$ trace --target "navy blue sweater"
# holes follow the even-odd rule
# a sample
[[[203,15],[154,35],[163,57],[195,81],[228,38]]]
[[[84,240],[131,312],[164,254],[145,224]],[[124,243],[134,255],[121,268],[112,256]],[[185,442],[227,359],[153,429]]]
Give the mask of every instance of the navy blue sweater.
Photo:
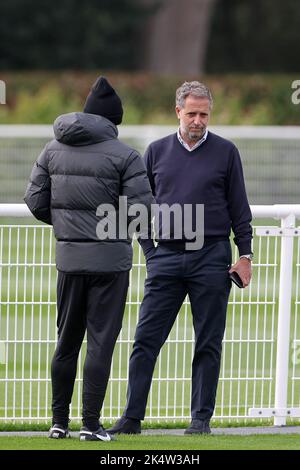
[[[148,175],[154,196],[157,204],[167,203],[169,206],[175,203],[184,204],[204,204],[204,235],[205,241],[211,240],[228,239],[232,228],[235,236],[234,241],[238,247],[240,255],[251,253],[252,229],[250,223],[252,219],[245,188],[242,166],[239,152],[233,143],[208,131],[207,139],[201,146],[190,152],[182,146],[178,139],[177,134],[173,134],[152,143],[147,149],[144,157]],[[139,240],[145,253],[153,246],[153,240]]]

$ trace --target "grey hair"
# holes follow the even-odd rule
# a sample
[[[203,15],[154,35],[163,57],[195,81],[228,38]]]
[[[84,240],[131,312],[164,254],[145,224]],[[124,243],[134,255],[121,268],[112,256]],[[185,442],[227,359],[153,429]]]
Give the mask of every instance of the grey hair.
[[[176,106],[181,107],[179,108],[184,108],[185,104],[185,99],[190,95],[195,97],[206,98],[209,100],[210,110],[213,106],[213,99],[210,90],[204,84],[197,81],[193,81],[191,82],[184,82],[176,91]]]

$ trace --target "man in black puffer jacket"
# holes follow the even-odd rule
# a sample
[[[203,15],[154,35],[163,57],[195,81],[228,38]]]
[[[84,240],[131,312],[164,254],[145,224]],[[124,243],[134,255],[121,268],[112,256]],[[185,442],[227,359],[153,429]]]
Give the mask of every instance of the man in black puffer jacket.
[[[56,263],[58,271],[57,292],[57,312],[58,342],[51,365],[52,388],[52,407],[53,419],[49,437],[56,438],[68,437],[69,406],[71,401],[76,373],[78,356],[84,336],[87,330],[87,350],[83,374],[82,414],[83,426],[80,432],[80,440],[108,440],[112,439],[98,422],[107,386],[113,351],[122,323],[128,286],[129,272],[132,266],[132,247],[130,236],[118,236],[119,230],[117,226],[115,239],[99,239],[98,225],[100,220],[98,209],[101,204],[115,209],[116,220],[119,220],[119,196],[127,197],[128,206],[138,203],[145,205],[150,214],[152,194],[143,161],[138,153],[118,140],[117,124],[121,124],[123,112],[121,100],[104,77],[98,77],[86,101],[83,113],[71,113],[58,117],[54,124],[55,139],[47,144],[34,165],[24,199],[34,216],[45,223],[53,225],[56,241]]]

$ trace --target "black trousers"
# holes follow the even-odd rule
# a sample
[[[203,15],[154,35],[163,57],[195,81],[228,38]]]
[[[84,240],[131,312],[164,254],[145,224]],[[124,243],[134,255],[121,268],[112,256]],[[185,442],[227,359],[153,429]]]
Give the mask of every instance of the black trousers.
[[[83,372],[82,415],[84,425],[94,424],[98,422],[107,386],[114,347],[121,328],[124,311],[129,280],[129,272],[88,275],[76,275],[59,272],[57,284],[57,316],[58,340],[51,367],[52,387],[52,405],[53,421],[60,424],[67,423],[76,374],[78,356],[85,333],[87,331],[87,349]]]
[[[173,325],[179,310],[187,294],[190,300],[195,334],[195,344],[192,368],[192,383],[191,412],[192,418],[208,419],[212,416],[214,409],[220,366],[222,343],[224,333],[227,307],[231,284],[228,272],[231,264],[231,247],[229,241],[220,241],[206,246],[200,250],[187,252],[174,251],[164,246],[159,246],[150,255],[147,262],[147,278],[145,282],[145,292],[135,336],[135,340],[129,364],[129,379],[127,393],[127,402],[124,415],[131,418],[144,419],[145,411],[154,368],[159,351],[166,340]]]

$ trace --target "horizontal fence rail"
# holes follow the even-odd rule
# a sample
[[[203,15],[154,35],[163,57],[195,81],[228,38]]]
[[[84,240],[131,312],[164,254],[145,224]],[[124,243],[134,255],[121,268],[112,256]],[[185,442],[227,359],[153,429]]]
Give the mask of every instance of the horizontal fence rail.
[[[249,200],[253,204],[273,204],[278,201],[290,204],[299,202],[299,185],[298,176],[300,172],[300,126],[209,126],[210,131],[234,142],[237,146],[241,155]],[[0,201],[4,203],[23,202],[23,197],[33,163],[41,152],[46,143],[54,137],[52,125],[0,125]],[[143,153],[150,142],[163,137],[176,131],[176,125],[170,126],[143,125],[139,126],[129,125],[123,125],[118,128],[120,138]]]
[[[287,418],[300,418],[300,324],[298,312],[300,302],[299,287],[300,254],[299,229],[296,222],[300,217],[300,205],[250,206],[255,220],[253,248],[255,255],[253,266],[253,278],[248,289],[241,290],[234,286],[230,298],[223,347],[221,370],[214,419],[237,421],[262,418],[274,418],[274,424],[285,425]],[[0,204],[0,420],[7,422],[49,422],[51,415],[51,389],[50,364],[56,342],[56,288],[55,243],[51,226],[36,224],[25,204]],[[174,421],[190,419],[190,384],[194,339],[189,302],[186,298],[168,339],[162,350],[157,362],[147,408],[146,419],[150,421]],[[145,272],[144,258],[138,244],[134,241],[134,259],[123,324],[114,353],[110,379],[102,414],[104,420],[113,420],[120,416],[125,405],[128,374],[128,364],[143,291]],[[71,418],[79,421],[81,414],[82,365],[85,353],[85,342],[79,357],[77,376],[71,410]],[[237,258],[237,250],[233,247],[233,258]]]

